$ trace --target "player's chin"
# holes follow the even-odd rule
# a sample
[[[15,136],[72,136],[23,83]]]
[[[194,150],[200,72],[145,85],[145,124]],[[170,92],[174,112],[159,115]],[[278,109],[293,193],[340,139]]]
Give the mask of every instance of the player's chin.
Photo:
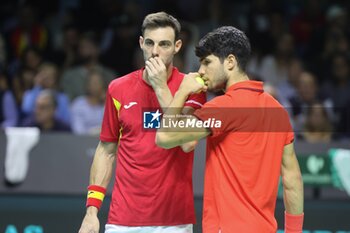
[[[215,88],[210,88],[208,85],[207,91],[212,92],[216,92],[220,90]]]
[[[207,85],[207,91],[215,92],[219,90],[220,90],[220,88],[213,86],[212,83],[208,82]]]

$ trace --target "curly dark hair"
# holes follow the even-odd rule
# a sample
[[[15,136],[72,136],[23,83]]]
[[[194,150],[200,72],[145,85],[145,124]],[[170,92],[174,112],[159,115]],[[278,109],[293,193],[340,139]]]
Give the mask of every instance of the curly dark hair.
[[[220,58],[221,62],[230,54],[232,54],[235,56],[238,63],[239,69],[245,72],[246,70],[246,65],[250,56],[251,50],[250,42],[245,33],[236,28],[232,26],[223,26],[212,31],[207,34],[199,41],[198,45],[195,50],[196,56],[202,59],[212,54]]]

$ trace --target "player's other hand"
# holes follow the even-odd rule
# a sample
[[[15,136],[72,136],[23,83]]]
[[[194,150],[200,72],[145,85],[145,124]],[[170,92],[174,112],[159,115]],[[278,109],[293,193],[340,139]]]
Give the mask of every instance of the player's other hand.
[[[165,65],[161,59],[157,55],[156,57],[152,57],[145,62],[145,68],[147,72],[148,79],[150,83],[153,88],[158,88],[167,85],[167,70]]]
[[[78,233],[99,233],[100,224],[98,219],[97,214],[92,214],[87,212],[84,218],[81,226]]]
[[[198,93],[204,91],[204,92],[207,91],[207,82],[204,82],[204,85],[200,83],[196,80],[196,77],[200,77],[200,74],[195,72],[194,73],[190,73],[186,75],[184,77],[179,89],[189,95],[189,94]]]

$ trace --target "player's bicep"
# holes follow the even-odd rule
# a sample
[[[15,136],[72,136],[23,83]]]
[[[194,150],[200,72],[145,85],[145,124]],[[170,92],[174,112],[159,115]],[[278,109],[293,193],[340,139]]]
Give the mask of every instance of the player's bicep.
[[[290,170],[294,167],[297,162],[296,156],[294,148],[294,144],[292,143],[289,144],[284,146],[282,158],[282,172],[288,170]]]
[[[97,147],[96,151],[96,155],[104,156],[112,158],[114,158],[118,147],[117,143],[113,142],[100,141]]]
[[[282,180],[285,187],[286,188],[291,188],[291,186],[293,186],[295,179],[300,180],[298,179],[302,179],[299,165],[296,154],[294,149],[294,145],[295,144],[291,143],[284,147],[282,159],[282,165],[281,170]]]
[[[90,184],[94,184],[99,185],[103,187],[107,187],[110,181],[112,175],[113,165],[115,160],[115,156],[117,149],[117,144],[113,142],[106,142],[100,141],[96,149],[95,155],[93,161],[90,172]]]

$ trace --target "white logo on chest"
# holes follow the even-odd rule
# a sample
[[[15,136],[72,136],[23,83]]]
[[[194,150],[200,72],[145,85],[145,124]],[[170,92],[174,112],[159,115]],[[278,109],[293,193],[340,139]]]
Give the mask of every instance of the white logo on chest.
[[[128,109],[137,104],[137,102],[130,102],[129,104],[125,105],[124,106],[125,109]]]

